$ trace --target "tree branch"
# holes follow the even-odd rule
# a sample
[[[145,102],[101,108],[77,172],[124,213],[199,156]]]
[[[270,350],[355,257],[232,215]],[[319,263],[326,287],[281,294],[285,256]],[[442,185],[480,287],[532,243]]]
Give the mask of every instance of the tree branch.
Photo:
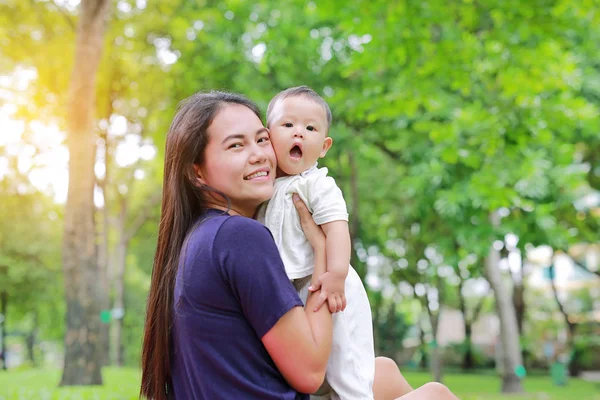
[[[485,296],[482,296],[476,305],[474,309],[473,314],[471,318],[471,324],[475,323],[479,317],[480,314],[483,308],[483,305],[486,298]]]
[[[463,315],[463,317],[468,324],[469,322],[467,315],[466,305],[466,301],[462,292],[463,290],[464,284],[464,280],[460,274],[459,270],[457,276],[458,274],[459,281],[458,288],[459,308]]]
[[[390,150],[384,143],[375,140],[371,140],[367,142],[373,145],[394,160],[399,161],[401,157],[401,153]],[[369,128],[367,124],[357,123],[348,123],[348,127],[350,127],[352,132],[354,136],[361,136],[358,132],[363,132]]]
[[[593,271],[591,270],[585,265],[576,261],[573,257],[569,256],[575,265],[576,265],[580,267],[586,271],[595,275],[600,278],[600,270]]]
[[[127,231],[124,238],[127,242],[131,240],[139,231],[141,228],[149,218],[155,206],[159,204],[162,198],[162,192],[157,190],[154,194],[146,204],[145,206],[132,223],[130,227]]]
[[[550,268],[550,281],[553,292],[554,297],[559,309],[559,310],[563,316],[567,325],[569,325],[570,324],[567,312],[566,312],[564,307],[558,296],[558,293],[557,288],[555,282],[555,268],[554,264],[551,264],[549,268]]]
[[[45,264],[37,254],[34,254],[23,252],[17,250],[11,249],[5,253],[11,257],[12,257],[17,259],[35,263],[39,265],[45,265]]]
[[[76,26],[70,15],[68,15],[62,7],[57,4],[55,0],[51,0],[50,3],[54,5],[59,12],[60,12],[64,19],[72,30],[74,32],[76,32]]]
[[[399,161],[401,156],[400,153],[396,152],[393,151],[388,148],[382,143],[373,141],[372,144],[379,149],[384,153],[394,160]]]
[[[428,289],[426,289],[426,293],[424,297],[424,300],[421,300],[422,304],[426,308],[429,318],[432,330],[432,334],[433,338],[437,341],[437,331],[439,319],[439,314],[440,313],[436,314],[431,309],[429,301],[427,294],[428,294]],[[441,303],[440,306],[441,308]]]

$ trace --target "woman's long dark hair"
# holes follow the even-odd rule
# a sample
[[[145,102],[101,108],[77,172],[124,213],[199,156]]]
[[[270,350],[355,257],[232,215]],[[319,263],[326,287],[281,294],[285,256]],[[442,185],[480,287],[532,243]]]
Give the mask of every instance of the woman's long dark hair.
[[[174,289],[181,250],[187,233],[194,223],[207,207],[206,191],[211,189],[197,184],[196,174],[193,165],[202,165],[204,161],[204,153],[209,139],[207,130],[219,111],[228,104],[234,104],[246,106],[260,118],[260,111],[254,103],[239,95],[221,92],[198,93],[181,102],[167,135],[164,168],[162,205],[157,246],[153,265],[150,289],[148,297],[142,352],[142,377],[140,397],[156,400],[166,400],[171,389],[171,333]]]

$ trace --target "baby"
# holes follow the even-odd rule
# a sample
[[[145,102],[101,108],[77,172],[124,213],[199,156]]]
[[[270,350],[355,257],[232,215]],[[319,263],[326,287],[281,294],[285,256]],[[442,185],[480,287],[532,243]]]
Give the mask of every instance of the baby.
[[[258,217],[272,232],[284,263],[287,274],[305,303],[309,291],[321,290],[321,305],[326,299],[333,316],[333,343],[326,373],[325,383],[316,395],[324,399],[373,399],[374,351],[371,313],[368,298],[359,276],[349,264],[351,248],[346,204],[341,191],[332,178],[327,176],[328,168],[318,168],[317,160],[325,156],[333,141],[328,134],[332,118],[329,106],[316,92],[305,86],[286,89],[275,96],[269,104],[267,112],[267,126],[277,158],[278,167],[273,198],[259,209]],[[309,208],[316,223],[321,226],[326,236],[327,271],[315,271],[313,250],[303,233],[292,199],[292,193],[297,193]]]

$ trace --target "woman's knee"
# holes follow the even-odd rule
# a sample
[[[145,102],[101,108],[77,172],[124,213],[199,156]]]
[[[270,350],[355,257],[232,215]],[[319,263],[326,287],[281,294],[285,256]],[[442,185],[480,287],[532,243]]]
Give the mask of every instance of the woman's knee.
[[[381,357],[376,357],[375,360],[376,369],[381,369],[379,370],[384,371],[387,373],[396,373],[396,370],[399,374],[399,369],[395,361],[387,357],[379,356]]]
[[[436,382],[431,382],[423,385],[423,391],[432,399],[449,400],[453,399],[457,399],[451,391],[444,385],[440,383]]]
[[[404,395],[412,391],[412,387],[410,385],[402,375],[396,362],[389,358],[385,357],[377,357],[375,360],[375,376],[373,388],[375,399],[379,400],[382,399],[386,400],[391,399],[395,399]]]

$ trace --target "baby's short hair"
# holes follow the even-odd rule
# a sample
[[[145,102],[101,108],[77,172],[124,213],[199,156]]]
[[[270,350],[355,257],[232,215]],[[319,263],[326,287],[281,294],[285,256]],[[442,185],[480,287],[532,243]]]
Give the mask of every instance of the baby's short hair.
[[[297,87],[292,87],[284,90],[277,94],[269,103],[267,110],[267,127],[269,127],[270,123],[271,114],[276,103],[281,100],[293,97],[305,97],[315,102],[323,108],[326,114],[327,122],[327,131],[330,127],[332,122],[332,114],[329,106],[325,100],[314,91],[314,90],[307,86],[299,86]]]

